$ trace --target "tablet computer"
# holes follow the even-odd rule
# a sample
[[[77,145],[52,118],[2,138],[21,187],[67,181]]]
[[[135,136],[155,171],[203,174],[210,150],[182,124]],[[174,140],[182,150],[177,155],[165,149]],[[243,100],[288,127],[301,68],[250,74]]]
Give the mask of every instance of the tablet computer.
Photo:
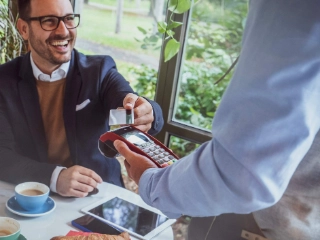
[[[85,213],[93,216],[109,224],[122,231],[127,231],[131,235],[140,239],[149,240],[174,223],[176,219],[169,219],[159,211],[159,212],[150,210],[118,197],[111,198],[105,198],[86,207],[80,210]]]

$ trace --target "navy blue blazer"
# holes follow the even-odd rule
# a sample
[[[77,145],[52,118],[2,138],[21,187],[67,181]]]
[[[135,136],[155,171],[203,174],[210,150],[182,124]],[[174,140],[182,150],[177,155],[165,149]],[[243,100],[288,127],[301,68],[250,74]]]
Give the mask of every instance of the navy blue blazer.
[[[104,181],[123,186],[119,163],[116,159],[104,158],[97,148],[99,136],[109,130],[108,121],[108,114],[110,109],[115,109],[122,106],[123,99],[127,93],[134,92],[127,81],[117,72],[115,63],[110,56],[86,56],[74,50],[72,54],[69,71],[67,75],[63,114],[66,133],[71,155],[74,164],[83,166],[93,170],[102,177]],[[26,181],[37,181],[49,185],[51,176],[56,165],[48,164],[48,157],[46,140],[37,91],[30,61],[29,53],[0,66],[0,180],[17,184]],[[163,125],[162,111],[159,105],[153,101],[149,100],[153,107],[155,119],[149,133],[154,134],[160,131]],[[90,103],[83,109],[76,111],[76,106],[89,99]]]

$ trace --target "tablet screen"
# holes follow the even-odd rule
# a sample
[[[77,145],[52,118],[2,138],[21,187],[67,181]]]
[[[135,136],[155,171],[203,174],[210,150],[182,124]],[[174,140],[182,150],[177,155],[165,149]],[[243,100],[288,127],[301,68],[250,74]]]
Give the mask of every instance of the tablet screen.
[[[88,211],[89,212],[117,225],[127,229],[140,235],[144,236],[163,223],[169,219],[164,216],[158,214],[119,198],[116,197]]]

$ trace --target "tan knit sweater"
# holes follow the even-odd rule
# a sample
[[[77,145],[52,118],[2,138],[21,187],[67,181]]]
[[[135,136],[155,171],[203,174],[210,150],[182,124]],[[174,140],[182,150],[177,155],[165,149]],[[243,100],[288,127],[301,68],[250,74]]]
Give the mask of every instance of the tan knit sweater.
[[[63,117],[63,109],[64,95],[66,82],[66,78],[60,80],[52,82],[36,81],[42,117],[43,120],[48,149],[48,158],[50,163],[61,165],[67,167],[71,167],[72,163],[68,144],[66,134]]]

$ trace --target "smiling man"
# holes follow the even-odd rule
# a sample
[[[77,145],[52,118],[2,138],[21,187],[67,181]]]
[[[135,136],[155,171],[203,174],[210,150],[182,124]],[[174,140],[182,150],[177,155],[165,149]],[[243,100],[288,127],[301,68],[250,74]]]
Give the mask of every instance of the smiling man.
[[[19,10],[20,17],[18,21],[18,28],[24,39],[28,41],[33,61],[43,73],[50,74],[62,64],[70,61],[73,48],[75,44],[77,33],[76,29],[80,22],[80,14],[74,14],[70,1],[40,1],[32,0],[30,1],[19,1]]]
[[[51,190],[63,196],[84,197],[97,186],[99,182],[106,181],[123,187],[119,162],[115,159],[107,159],[101,155],[97,147],[99,136],[110,129],[108,122],[108,116],[110,109],[121,107],[128,109],[134,109],[134,122],[137,127],[152,134],[158,133],[163,125],[162,113],[159,104],[136,95],[126,80],[117,72],[115,64],[112,58],[108,56],[85,56],[74,49],[77,33],[77,28],[80,22],[80,14],[73,14],[73,9],[69,0],[19,0],[19,17],[17,26],[23,38],[27,41],[30,52],[7,63],[0,66],[0,180],[15,183],[27,181],[37,181],[50,185]]]

